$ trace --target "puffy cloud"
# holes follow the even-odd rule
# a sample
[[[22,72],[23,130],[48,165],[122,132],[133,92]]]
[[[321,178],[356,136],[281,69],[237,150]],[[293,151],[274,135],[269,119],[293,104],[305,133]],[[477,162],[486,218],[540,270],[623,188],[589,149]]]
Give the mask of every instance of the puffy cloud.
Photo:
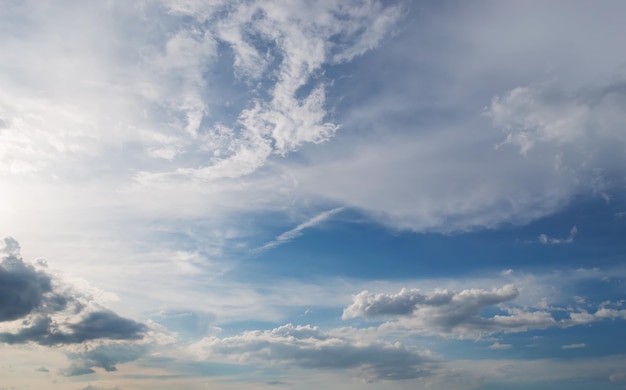
[[[136,359],[146,351],[146,342],[131,346],[128,342],[141,341],[149,330],[146,325],[120,316],[79,293],[44,269],[37,269],[21,260],[19,244],[13,238],[7,237],[2,240],[0,268],[0,342],[8,344],[19,344],[34,343],[44,346],[61,346],[70,351],[74,348],[84,349],[82,353],[68,352],[68,356],[78,359],[65,373],[69,375],[78,375],[92,372],[91,367],[101,367],[107,370],[115,370],[114,364]],[[39,261],[40,266],[46,262]]]
[[[147,329],[145,325],[132,320],[123,318],[112,312],[82,301],[80,296],[72,295],[70,291],[58,285],[53,286],[52,276],[42,270],[37,270],[31,265],[25,263],[21,258],[17,241],[9,237],[3,239],[4,246],[0,250],[3,254],[0,266],[0,280],[3,284],[0,288],[0,300],[2,304],[0,322],[10,323],[8,327],[16,332],[0,332],[0,341],[11,344],[33,342],[43,345],[72,344],[99,339],[122,340],[139,340]],[[70,314],[64,320],[56,314]]]
[[[424,293],[418,289],[402,289],[398,294],[371,294],[366,290],[354,296],[354,302],[344,310],[342,318],[346,319],[359,317],[372,318],[389,315],[394,316],[408,316],[413,315],[420,310],[427,307],[441,307],[450,306],[454,310],[445,310],[445,312],[465,317],[469,314],[475,314],[482,308],[511,300],[518,296],[519,292],[513,285],[507,285],[501,288],[488,291],[477,289],[470,289],[457,292],[446,290],[436,290],[430,293]]]
[[[512,301],[518,297],[520,291],[512,284],[488,291],[480,289],[469,289],[458,291],[438,289],[431,292],[423,292],[418,289],[403,289],[397,294],[372,294],[367,291],[354,295],[352,304],[345,308],[342,316],[344,320],[358,318],[386,320],[378,328],[382,333],[401,331],[410,334],[435,335],[446,337],[478,339],[498,333],[512,333],[552,327],[568,327],[587,324],[608,319],[626,319],[626,310],[619,308],[622,303],[604,302],[592,313],[578,308],[556,306],[547,306],[544,299],[525,307],[515,306]],[[506,344],[494,343],[490,349],[506,349]],[[566,313],[566,317],[556,320],[552,312]],[[496,313],[488,316],[489,312]]]
[[[549,312],[541,311],[526,311],[516,308],[500,307],[507,314],[498,314],[485,318],[481,313],[484,309],[503,304],[516,298],[520,292],[512,285],[507,285],[500,288],[495,288],[490,291],[479,289],[469,289],[458,292],[447,290],[436,290],[427,294],[418,289],[402,289],[398,294],[374,294],[364,291],[354,296],[353,303],[344,310],[342,318],[347,319],[361,317],[369,319],[383,317],[400,318],[396,322],[383,323],[382,328],[402,328],[420,334],[435,334],[459,337],[477,337],[498,332],[518,332],[530,329],[539,329],[554,325],[555,321]]]
[[[620,309],[610,308],[611,302],[603,302],[600,306],[593,314],[587,311],[570,312],[568,320],[563,320],[564,324],[568,326],[582,325],[607,319],[626,319],[626,309]]]
[[[4,255],[0,264],[0,322],[19,319],[38,309],[44,309],[43,306],[53,306],[49,309],[62,309],[66,303],[66,298],[53,294],[50,276],[44,272],[36,270],[32,265],[26,264],[22,261],[18,242],[12,238],[8,237],[3,239],[0,250]]]
[[[359,378],[367,381],[412,379],[428,375],[437,364],[431,353],[427,351],[422,352],[402,346],[398,343],[393,344],[380,341],[371,342],[354,340],[320,331],[319,328],[308,325],[298,326],[288,324],[268,331],[248,331],[236,336],[223,338],[211,337],[202,340],[191,347],[192,352],[205,359],[214,359],[220,357],[240,362],[287,366],[292,365],[304,368],[321,369],[352,369]]]

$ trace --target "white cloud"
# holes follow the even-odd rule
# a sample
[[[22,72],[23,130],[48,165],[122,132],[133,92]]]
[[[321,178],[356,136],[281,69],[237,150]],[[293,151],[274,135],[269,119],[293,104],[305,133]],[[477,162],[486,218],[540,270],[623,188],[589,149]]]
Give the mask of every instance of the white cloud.
[[[562,244],[569,244],[574,242],[574,239],[578,231],[577,227],[573,226],[570,232],[568,237],[562,239],[550,237],[545,234],[541,234],[538,239],[540,243],[549,245]]]
[[[356,341],[327,334],[310,325],[298,326],[289,324],[267,331],[248,331],[236,336],[222,338],[212,337],[206,338],[191,346],[190,350],[200,358],[214,360],[220,358],[241,363],[251,363],[268,366],[297,366],[310,369],[345,370],[352,370],[357,378],[367,381],[413,379],[428,375],[437,365],[437,359],[428,351],[419,351],[404,347],[398,343]]]
[[[523,332],[535,329],[545,329],[551,327],[568,327],[588,324],[606,319],[626,318],[626,310],[619,308],[619,303],[604,302],[592,313],[579,309],[561,306],[548,306],[544,299],[527,307],[518,306],[513,303],[519,296],[520,290],[513,285],[507,285],[490,291],[479,289],[468,289],[460,291],[437,289],[431,292],[423,292],[418,289],[403,289],[397,294],[370,294],[367,290],[353,296],[353,302],[343,310],[342,320],[361,318],[384,321],[377,329],[384,334],[398,332],[421,335],[436,335],[444,337],[479,339],[493,334]],[[553,312],[567,312],[567,317],[559,320],[555,319]],[[485,310],[493,310],[496,314],[483,314]]]
[[[181,7],[178,3],[171,10],[194,18],[201,23],[211,19],[213,26],[210,31],[218,41],[228,44],[234,56],[234,72],[237,78],[249,86],[251,98],[240,112],[235,122],[227,125],[233,135],[226,146],[229,151],[227,155],[213,156],[211,164],[200,167],[179,167],[173,172],[201,180],[212,180],[223,177],[234,178],[250,174],[263,166],[271,154],[284,155],[299,148],[306,143],[321,143],[333,137],[339,126],[326,120],[325,84],[315,79],[323,65],[339,60],[347,61],[377,46],[401,16],[398,6],[382,7],[378,1],[362,1],[339,5],[334,2],[320,1],[314,5],[303,2],[278,5],[268,1],[232,3],[222,9],[218,6],[213,7],[210,14],[198,11],[197,7]],[[339,45],[333,43],[333,36],[350,36],[350,43]]]
[[[584,343],[576,343],[578,344],[573,344],[563,345],[561,348],[565,350],[570,349],[576,349],[585,348],[587,345]]]
[[[76,160],[87,163],[79,168],[93,174],[94,163],[121,155],[114,164],[130,173],[139,171],[159,178],[165,172],[203,180],[238,177],[252,173],[263,165],[272,153],[284,155],[310,142],[321,143],[334,136],[338,126],[328,121],[325,100],[325,84],[319,76],[322,66],[340,61],[347,61],[376,47],[390,32],[401,15],[401,7],[396,5],[383,6],[378,1],[354,1],[349,4],[321,1],[314,5],[303,2],[278,5],[268,1],[242,2],[205,5],[179,2],[131,4],[120,2],[76,7],[67,13],[59,3],[55,9],[34,2],[21,6],[8,6],[3,19],[23,21],[24,29],[31,23],[39,27],[26,36],[12,30],[4,30],[0,44],[10,55],[0,77],[5,87],[0,97],[1,132],[0,167],[4,173],[34,173],[51,170],[63,178]],[[234,105],[222,100],[234,86],[221,82],[215,74],[218,57],[229,51],[219,45],[228,45],[234,56],[234,70],[247,94]],[[213,134],[216,129],[229,129],[230,136],[215,145]],[[94,50],[92,41],[99,41],[98,51]],[[343,36],[340,44],[330,38]],[[54,19],[47,18],[51,12],[59,15]],[[150,23],[157,16],[163,23]],[[165,160],[153,163],[152,158]]]
[[[537,91],[526,88],[514,88],[504,98],[494,97],[488,112],[496,126],[507,132],[507,139],[502,143],[518,144],[521,152],[525,156],[537,142],[554,142],[560,144],[578,141],[584,136],[589,115],[588,107],[573,100],[563,99],[563,101],[555,101],[554,94],[545,96],[540,95],[543,91]]]
[[[541,329],[556,325],[556,322],[550,313],[545,311],[527,311],[517,308],[500,306],[500,309],[507,314],[496,314],[490,317],[485,317],[480,314],[482,310],[509,302],[518,296],[519,290],[512,285],[507,285],[490,291],[479,289],[469,289],[458,292],[447,290],[436,290],[427,294],[415,289],[410,290],[402,289],[400,293],[391,295],[379,294],[372,295],[366,291],[355,295],[353,303],[344,310],[342,318],[346,319],[362,317],[366,318],[391,317],[399,320],[383,324],[380,329],[403,329],[420,334],[434,334],[464,338],[475,338],[499,332],[519,332],[531,329]]]
[[[332,217],[340,212],[345,208],[339,207],[321,213],[300,224],[294,228],[281,234],[273,240],[263,245],[259,250],[269,249],[285,243],[290,241],[295,238],[301,235],[303,230],[311,228],[316,226]]]
[[[488,347],[489,349],[502,350],[510,349],[513,346],[510,344],[502,344],[498,342],[492,344]]]

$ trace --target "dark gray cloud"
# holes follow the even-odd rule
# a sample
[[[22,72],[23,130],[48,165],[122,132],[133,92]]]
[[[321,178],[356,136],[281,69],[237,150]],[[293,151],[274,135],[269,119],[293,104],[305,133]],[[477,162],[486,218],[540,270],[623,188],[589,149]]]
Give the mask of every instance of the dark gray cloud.
[[[71,365],[60,373],[69,376],[92,374],[95,366],[108,371],[115,371],[117,364],[139,359],[146,352],[148,345],[144,343],[135,343],[143,338],[148,329],[146,325],[123,317],[102,307],[47,271],[45,262],[39,261],[36,266],[24,262],[20,255],[20,248],[18,242],[12,238],[0,239],[0,343],[13,344],[22,344],[33,343],[44,346],[67,346],[66,350],[76,347],[69,347],[80,345],[80,353],[72,352],[66,353],[72,361]]]
[[[108,372],[117,371],[116,365],[119,364],[137,360],[147,352],[148,346],[146,345],[116,343],[114,344],[102,345],[85,352],[67,354],[72,360],[72,364],[67,368],[61,371],[61,374],[67,376],[77,376],[94,373],[93,367],[101,368]]]
[[[120,340],[140,340],[147,329],[145,325],[122,317],[108,310],[102,309],[94,305],[90,307],[80,301],[80,294],[54,286],[53,277],[44,270],[38,270],[33,266],[24,262],[20,255],[20,247],[15,239],[8,237],[3,239],[3,245],[0,249],[1,260],[0,265],[0,323],[22,319],[20,324],[9,331],[0,332],[0,341],[9,344],[21,344],[31,342],[43,345],[75,344],[97,339]],[[64,323],[53,315],[66,309],[71,303],[73,321],[68,321]]]
[[[146,326],[135,321],[123,318],[110,311],[101,311],[99,312],[93,312],[80,322],[69,326],[73,331],[72,336],[76,342],[80,342],[100,338],[105,338],[113,340],[136,340],[142,338],[142,333],[147,330]]]
[[[21,318],[29,314],[40,307],[44,304],[44,296],[52,292],[51,277],[44,272],[35,270],[33,266],[24,263],[19,256],[19,245],[15,239],[9,237],[4,239],[4,251],[6,254],[0,263],[0,321],[9,321]],[[56,300],[56,305],[63,305],[63,301],[59,296]]]
[[[348,338],[321,332],[317,327],[288,324],[268,331],[249,331],[237,336],[222,338],[212,337],[204,339],[195,346],[210,359],[219,356],[229,359],[265,364],[291,365],[306,368],[352,370],[360,379],[368,381],[412,379],[429,375],[437,363],[430,353],[407,348],[397,343],[393,344],[379,341],[371,342],[361,340],[357,341]]]
[[[137,340],[143,338],[142,333],[147,330],[145,325],[128,319],[123,318],[110,311],[91,312],[78,323],[66,325],[72,332],[64,332],[60,330],[58,325],[49,316],[38,316],[31,322],[25,321],[29,326],[21,328],[17,333],[0,332],[0,341],[10,344],[21,344],[31,342],[43,345],[75,344],[97,339],[120,340]]]

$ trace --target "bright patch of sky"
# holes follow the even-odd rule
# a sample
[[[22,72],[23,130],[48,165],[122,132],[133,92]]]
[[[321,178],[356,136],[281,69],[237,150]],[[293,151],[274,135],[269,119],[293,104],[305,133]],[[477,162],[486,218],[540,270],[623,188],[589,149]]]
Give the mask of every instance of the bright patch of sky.
[[[0,387],[5,388],[93,389],[265,389],[274,388],[417,389],[622,389],[626,380],[626,345],[622,336],[626,318],[626,157],[626,53],[623,48],[625,3],[618,1],[462,1],[300,0],[221,1],[165,0],[86,2],[28,1],[4,3],[0,19],[0,238]]]

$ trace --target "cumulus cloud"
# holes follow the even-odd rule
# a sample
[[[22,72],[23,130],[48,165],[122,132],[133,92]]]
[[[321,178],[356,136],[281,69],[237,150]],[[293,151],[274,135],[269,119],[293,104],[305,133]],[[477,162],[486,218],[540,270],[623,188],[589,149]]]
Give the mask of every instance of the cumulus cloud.
[[[347,319],[362,317],[370,319],[384,317],[400,318],[397,322],[388,322],[382,327],[396,327],[405,328],[418,333],[448,335],[459,337],[477,337],[498,332],[517,332],[548,327],[554,325],[555,321],[549,312],[541,311],[525,311],[519,308],[501,307],[503,314],[496,314],[490,317],[485,317],[480,313],[486,309],[506,303],[516,298],[520,292],[512,285],[507,285],[500,288],[495,288],[490,291],[479,289],[470,289],[457,292],[449,290],[437,290],[425,293],[418,289],[402,289],[398,294],[374,294],[364,291],[354,296],[353,303],[344,310],[342,318]]]
[[[123,362],[128,360],[114,358],[107,363],[102,360],[111,355],[108,351],[112,348],[135,348],[118,343],[142,340],[148,329],[146,325],[120,316],[83,296],[43,269],[37,269],[32,265],[24,262],[20,255],[20,247],[15,239],[8,237],[2,240],[0,268],[0,342],[8,344],[19,344],[34,343],[44,346],[62,346],[83,345],[86,349],[81,358],[84,363],[78,366],[74,364],[69,370],[73,375],[91,372],[91,366],[98,366],[112,370],[115,362]],[[117,342],[116,347],[108,346],[111,342]],[[135,354],[132,361],[140,355]]]
[[[97,339],[124,340],[140,340],[147,329],[145,325],[119,316],[111,311],[103,310],[86,302],[82,302],[79,296],[71,295],[70,291],[59,286],[53,286],[52,276],[42,270],[37,270],[31,265],[24,262],[21,257],[19,245],[15,239],[8,237],[3,239],[2,258],[0,265],[0,280],[3,284],[0,288],[0,302],[2,302],[0,322],[9,323],[7,327],[16,331],[10,332],[0,332],[0,341],[10,344],[18,344],[33,342],[43,345],[74,344]],[[69,314],[71,319],[62,321],[55,316],[60,313]]]
[[[545,234],[541,234],[538,239],[541,244],[553,245],[556,244],[569,244],[574,242],[574,239],[578,231],[577,227],[573,226],[567,238],[554,238],[549,236]]]
[[[512,284],[506,286],[488,291],[480,289],[469,289],[458,292],[447,290],[436,290],[427,294],[417,289],[403,289],[397,294],[374,294],[364,291],[354,296],[353,303],[343,311],[342,319],[359,318],[373,318],[386,317],[399,318],[398,322],[390,322],[382,326],[407,328],[418,333],[448,335],[459,337],[477,337],[498,332],[518,332],[530,329],[541,329],[552,325],[556,322],[549,313],[544,311],[525,311],[518,308],[500,307],[504,314],[497,314],[486,318],[480,313],[486,309],[515,299],[520,292]]]
[[[353,371],[358,378],[368,381],[412,379],[428,375],[436,365],[437,359],[428,351],[419,351],[405,347],[397,343],[357,341],[323,332],[311,325],[299,326],[289,324],[267,331],[248,331],[236,336],[223,338],[211,337],[202,340],[191,347],[192,351],[200,357],[206,359],[224,358],[232,361],[271,365],[290,366],[290,365],[313,369],[348,369]]]
[[[609,306],[617,306],[621,304],[617,303],[605,302],[598,307],[598,308],[595,312],[591,313],[587,311],[581,311],[571,312],[568,320],[564,320],[564,324],[571,326],[578,325],[582,325],[607,319],[626,319],[626,309],[613,308]]]
[[[33,266],[23,262],[20,256],[20,248],[18,242],[12,238],[8,237],[3,239],[1,250],[3,255],[0,265],[0,321],[9,321],[19,319],[44,306],[51,306],[50,310],[63,309],[66,304],[66,298],[60,295],[55,295],[52,290],[52,285],[50,276],[44,272],[36,270]]]
[[[438,289],[431,292],[423,292],[418,289],[403,289],[397,294],[372,294],[367,291],[354,295],[352,304],[344,309],[342,319],[363,318],[373,320],[385,320],[378,329],[383,332],[405,331],[410,334],[435,335],[446,337],[478,339],[498,333],[512,333],[552,327],[559,327],[563,328],[587,324],[608,319],[626,319],[626,310],[620,308],[620,303],[604,302],[593,312],[567,307],[547,307],[543,301],[528,307],[517,306],[512,302],[519,296],[519,291],[513,284],[490,290],[470,289],[458,291]],[[494,343],[490,348],[495,349],[509,348],[507,344]],[[567,313],[563,318],[556,320],[553,311]],[[496,313],[488,316],[489,312]]]
[[[75,323],[58,324],[51,316],[38,315],[22,321],[21,328],[15,332],[0,332],[0,341],[9,344],[22,344],[32,342],[47,346],[82,343],[86,341],[102,339],[115,340],[137,340],[142,338],[144,333],[147,329],[145,325],[128,319],[123,318],[114,313],[107,311],[96,311],[88,314]],[[68,331],[60,330],[68,327]]]

